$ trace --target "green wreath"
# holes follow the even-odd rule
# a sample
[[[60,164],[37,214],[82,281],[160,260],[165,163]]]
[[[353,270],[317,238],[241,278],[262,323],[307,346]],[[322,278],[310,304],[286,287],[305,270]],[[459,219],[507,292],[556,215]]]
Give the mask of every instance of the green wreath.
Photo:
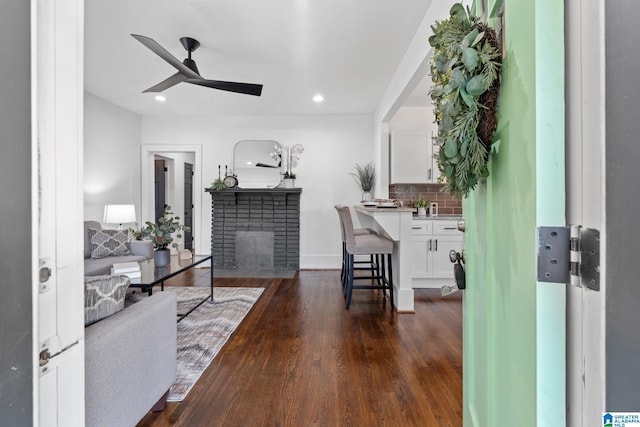
[[[482,22],[457,2],[451,9],[449,18],[432,26],[433,34],[428,40],[434,51],[431,62],[431,72],[433,84],[430,94],[434,104],[434,111],[438,129],[435,140],[440,148],[437,160],[442,180],[446,185],[445,190],[457,197],[466,197],[476,186],[479,180],[488,176],[487,161],[490,153],[497,124],[496,111],[499,92],[499,74],[501,66],[501,55],[499,43],[495,31]]]

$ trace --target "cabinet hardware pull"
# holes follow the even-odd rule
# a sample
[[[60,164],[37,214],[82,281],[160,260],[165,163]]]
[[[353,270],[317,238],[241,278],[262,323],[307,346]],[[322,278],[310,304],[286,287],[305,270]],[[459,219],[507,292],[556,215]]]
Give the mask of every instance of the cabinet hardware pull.
[[[429,243],[429,251],[432,251],[432,242],[433,242],[430,238]]]
[[[439,240],[435,239],[435,251],[439,250],[438,249],[438,241]]]
[[[422,229],[422,227],[412,227],[413,230],[418,230]]]
[[[444,227],[444,230],[457,230],[457,227]]]

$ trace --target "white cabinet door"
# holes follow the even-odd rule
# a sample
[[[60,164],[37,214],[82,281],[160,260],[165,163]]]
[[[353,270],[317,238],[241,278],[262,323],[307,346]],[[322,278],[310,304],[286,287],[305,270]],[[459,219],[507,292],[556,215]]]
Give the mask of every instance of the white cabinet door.
[[[445,283],[437,279],[453,279],[453,267],[448,254],[452,250],[462,252],[463,237],[461,232],[457,230],[457,221],[437,220],[414,220],[412,226],[412,251],[411,255],[412,271],[412,277],[415,287],[438,287]]]
[[[391,143],[391,183],[427,183],[432,181],[433,170],[432,144],[428,135],[415,135],[393,133]]]
[[[433,278],[449,278],[453,277],[453,264],[450,262],[449,253],[452,249],[457,252],[461,252],[462,248],[462,236],[457,236],[442,235],[438,236],[434,236],[433,245],[432,270],[431,268]]]
[[[430,236],[422,235],[414,235],[412,238],[412,243],[411,260],[412,272],[411,276],[417,278],[426,278],[431,277],[431,253],[429,249],[431,242]]]

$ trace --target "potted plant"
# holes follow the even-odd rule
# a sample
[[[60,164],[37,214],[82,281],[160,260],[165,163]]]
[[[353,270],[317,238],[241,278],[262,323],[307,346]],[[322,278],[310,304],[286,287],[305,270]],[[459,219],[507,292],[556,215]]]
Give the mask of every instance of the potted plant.
[[[149,236],[155,248],[154,257],[155,266],[159,267],[168,265],[170,262],[170,251],[169,246],[177,249],[179,245],[174,240],[174,233],[176,238],[182,238],[181,231],[190,231],[190,228],[185,226],[179,222],[179,216],[173,216],[169,206],[167,206],[161,218],[155,223],[146,220],[144,233]]]
[[[279,162],[282,172],[282,180],[279,187],[288,188],[294,188],[296,176],[292,169],[297,166],[302,154],[304,151],[304,147],[300,144],[296,144],[291,146],[287,146],[279,145],[275,147],[275,151],[270,154],[273,159]]]
[[[429,201],[422,198],[420,198],[414,202],[414,208],[415,206],[418,210],[418,216],[421,217],[426,217],[427,215],[427,206],[428,208],[430,202]]]
[[[373,198],[371,192],[373,188],[375,181],[375,166],[373,162],[370,162],[363,166],[357,164],[356,163],[354,167],[356,171],[355,173],[350,173],[354,178],[360,188],[362,192],[362,196],[361,201],[364,202],[371,201]]]

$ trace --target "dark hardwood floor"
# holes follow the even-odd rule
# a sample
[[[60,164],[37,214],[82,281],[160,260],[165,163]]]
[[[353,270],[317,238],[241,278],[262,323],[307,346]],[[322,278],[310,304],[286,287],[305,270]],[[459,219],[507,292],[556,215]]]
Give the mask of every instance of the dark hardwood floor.
[[[462,351],[461,298],[457,295],[441,298],[438,290],[416,289],[416,314],[390,313],[388,300],[383,299],[379,291],[355,290],[350,310],[345,310],[338,271],[302,271],[294,279],[215,279],[215,286],[265,287],[265,292],[184,400],[179,403],[169,403],[162,413],[150,413],[138,424],[142,426],[293,426],[446,426],[457,427],[462,425]],[[166,285],[207,285],[208,270],[191,270]]]

